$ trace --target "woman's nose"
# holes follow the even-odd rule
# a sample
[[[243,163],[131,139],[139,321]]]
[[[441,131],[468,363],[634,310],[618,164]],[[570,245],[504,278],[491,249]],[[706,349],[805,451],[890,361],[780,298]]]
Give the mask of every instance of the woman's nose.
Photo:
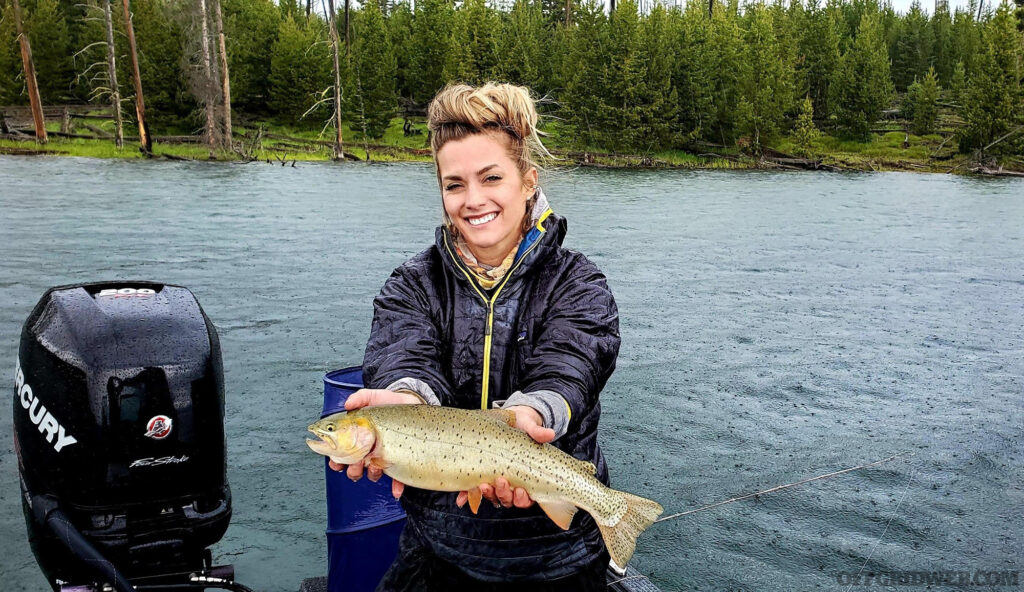
[[[467,208],[474,209],[481,207],[486,204],[487,200],[486,192],[482,186],[476,183],[471,183],[467,185],[466,198],[466,202],[465,204]]]

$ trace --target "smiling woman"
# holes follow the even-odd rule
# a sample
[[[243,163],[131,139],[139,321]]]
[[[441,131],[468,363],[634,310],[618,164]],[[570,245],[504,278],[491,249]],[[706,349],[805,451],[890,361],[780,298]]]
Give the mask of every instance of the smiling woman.
[[[567,221],[553,213],[538,183],[537,155],[548,155],[538,138],[536,108],[527,88],[491,83],[479,87],[451,86],[441,91],[429,106],[428,121],[442,202],[442,225],[435,231],[435,244],[395,270],[374,302],[374,317],[363,363],[364,388],[347,399],[346,409],[385,404],[428,404],[473,409],[500,407],[515,413],[515,425],[537,442],[549,443],[596,468],[596,478],[607,485],[608,474],[598,442],[599,394],[613,370],[619,347],[617,307],[603,275],[584,255],[561,247]],[[524,475],[506,475],[463,492],[425,491],[393,482],[409,518],[401,538],[399,555],[381,583],[379,590],[519,589],[525,581],[535,590],[603,590],[609,557],[594,519],[584,512],[566,515],[534,504]],[[346,459],[348,476],[358,480],[366,466],[371,479],[389,471],[384,455],[371,452],[362,460]],[[494,503],[480,506],[481,496]]]

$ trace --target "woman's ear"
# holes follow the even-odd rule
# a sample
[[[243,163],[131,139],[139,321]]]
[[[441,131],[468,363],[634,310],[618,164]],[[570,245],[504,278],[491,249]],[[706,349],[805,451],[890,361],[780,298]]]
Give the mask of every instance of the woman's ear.
[[[536,167],[531,167],[530,170],[525,173],[523,177],[523,186],[526,200],[530,198],[536,190],[538,182],[538,171]]]

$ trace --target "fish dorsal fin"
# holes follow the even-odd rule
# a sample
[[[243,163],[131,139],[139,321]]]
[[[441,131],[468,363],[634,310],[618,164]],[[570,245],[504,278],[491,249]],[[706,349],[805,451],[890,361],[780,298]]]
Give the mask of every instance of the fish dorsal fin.
[[[562,501],[537,501],[538,504],[548,517],[564,530],[568,530],[574,516],[578,510],[576,506],[568,502]]]
[[[506,409],[487,409],[481,411],[485,416],[494,419],[511,427],[516,427],[516,416],[513,411]]]

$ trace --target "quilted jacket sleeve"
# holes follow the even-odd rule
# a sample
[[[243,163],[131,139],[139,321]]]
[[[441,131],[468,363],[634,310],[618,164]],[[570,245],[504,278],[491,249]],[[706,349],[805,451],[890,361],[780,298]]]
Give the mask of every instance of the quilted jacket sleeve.
[[[403,266],[394,271],[373,303],[374,312],[371,330],[363,360],[364,383],[369,388],[405,389],[414,391],[429,404],[439,404],[450,397],[450,388],[444,374],[439,356],[443,349],[435,319],[431,316],[429,303],[430,291],[416,279],[416,274]]]
[[[574,430],[595,405],[600,391],[614,370],[620,344],[617,306],[604,276],[596,266],[579,254],[578,259],[552,293],[531,353],[525,364],[526,372],[521,387],[523,392],[548,391],[560,394],[565,400],[569,414],[568,431]]]

